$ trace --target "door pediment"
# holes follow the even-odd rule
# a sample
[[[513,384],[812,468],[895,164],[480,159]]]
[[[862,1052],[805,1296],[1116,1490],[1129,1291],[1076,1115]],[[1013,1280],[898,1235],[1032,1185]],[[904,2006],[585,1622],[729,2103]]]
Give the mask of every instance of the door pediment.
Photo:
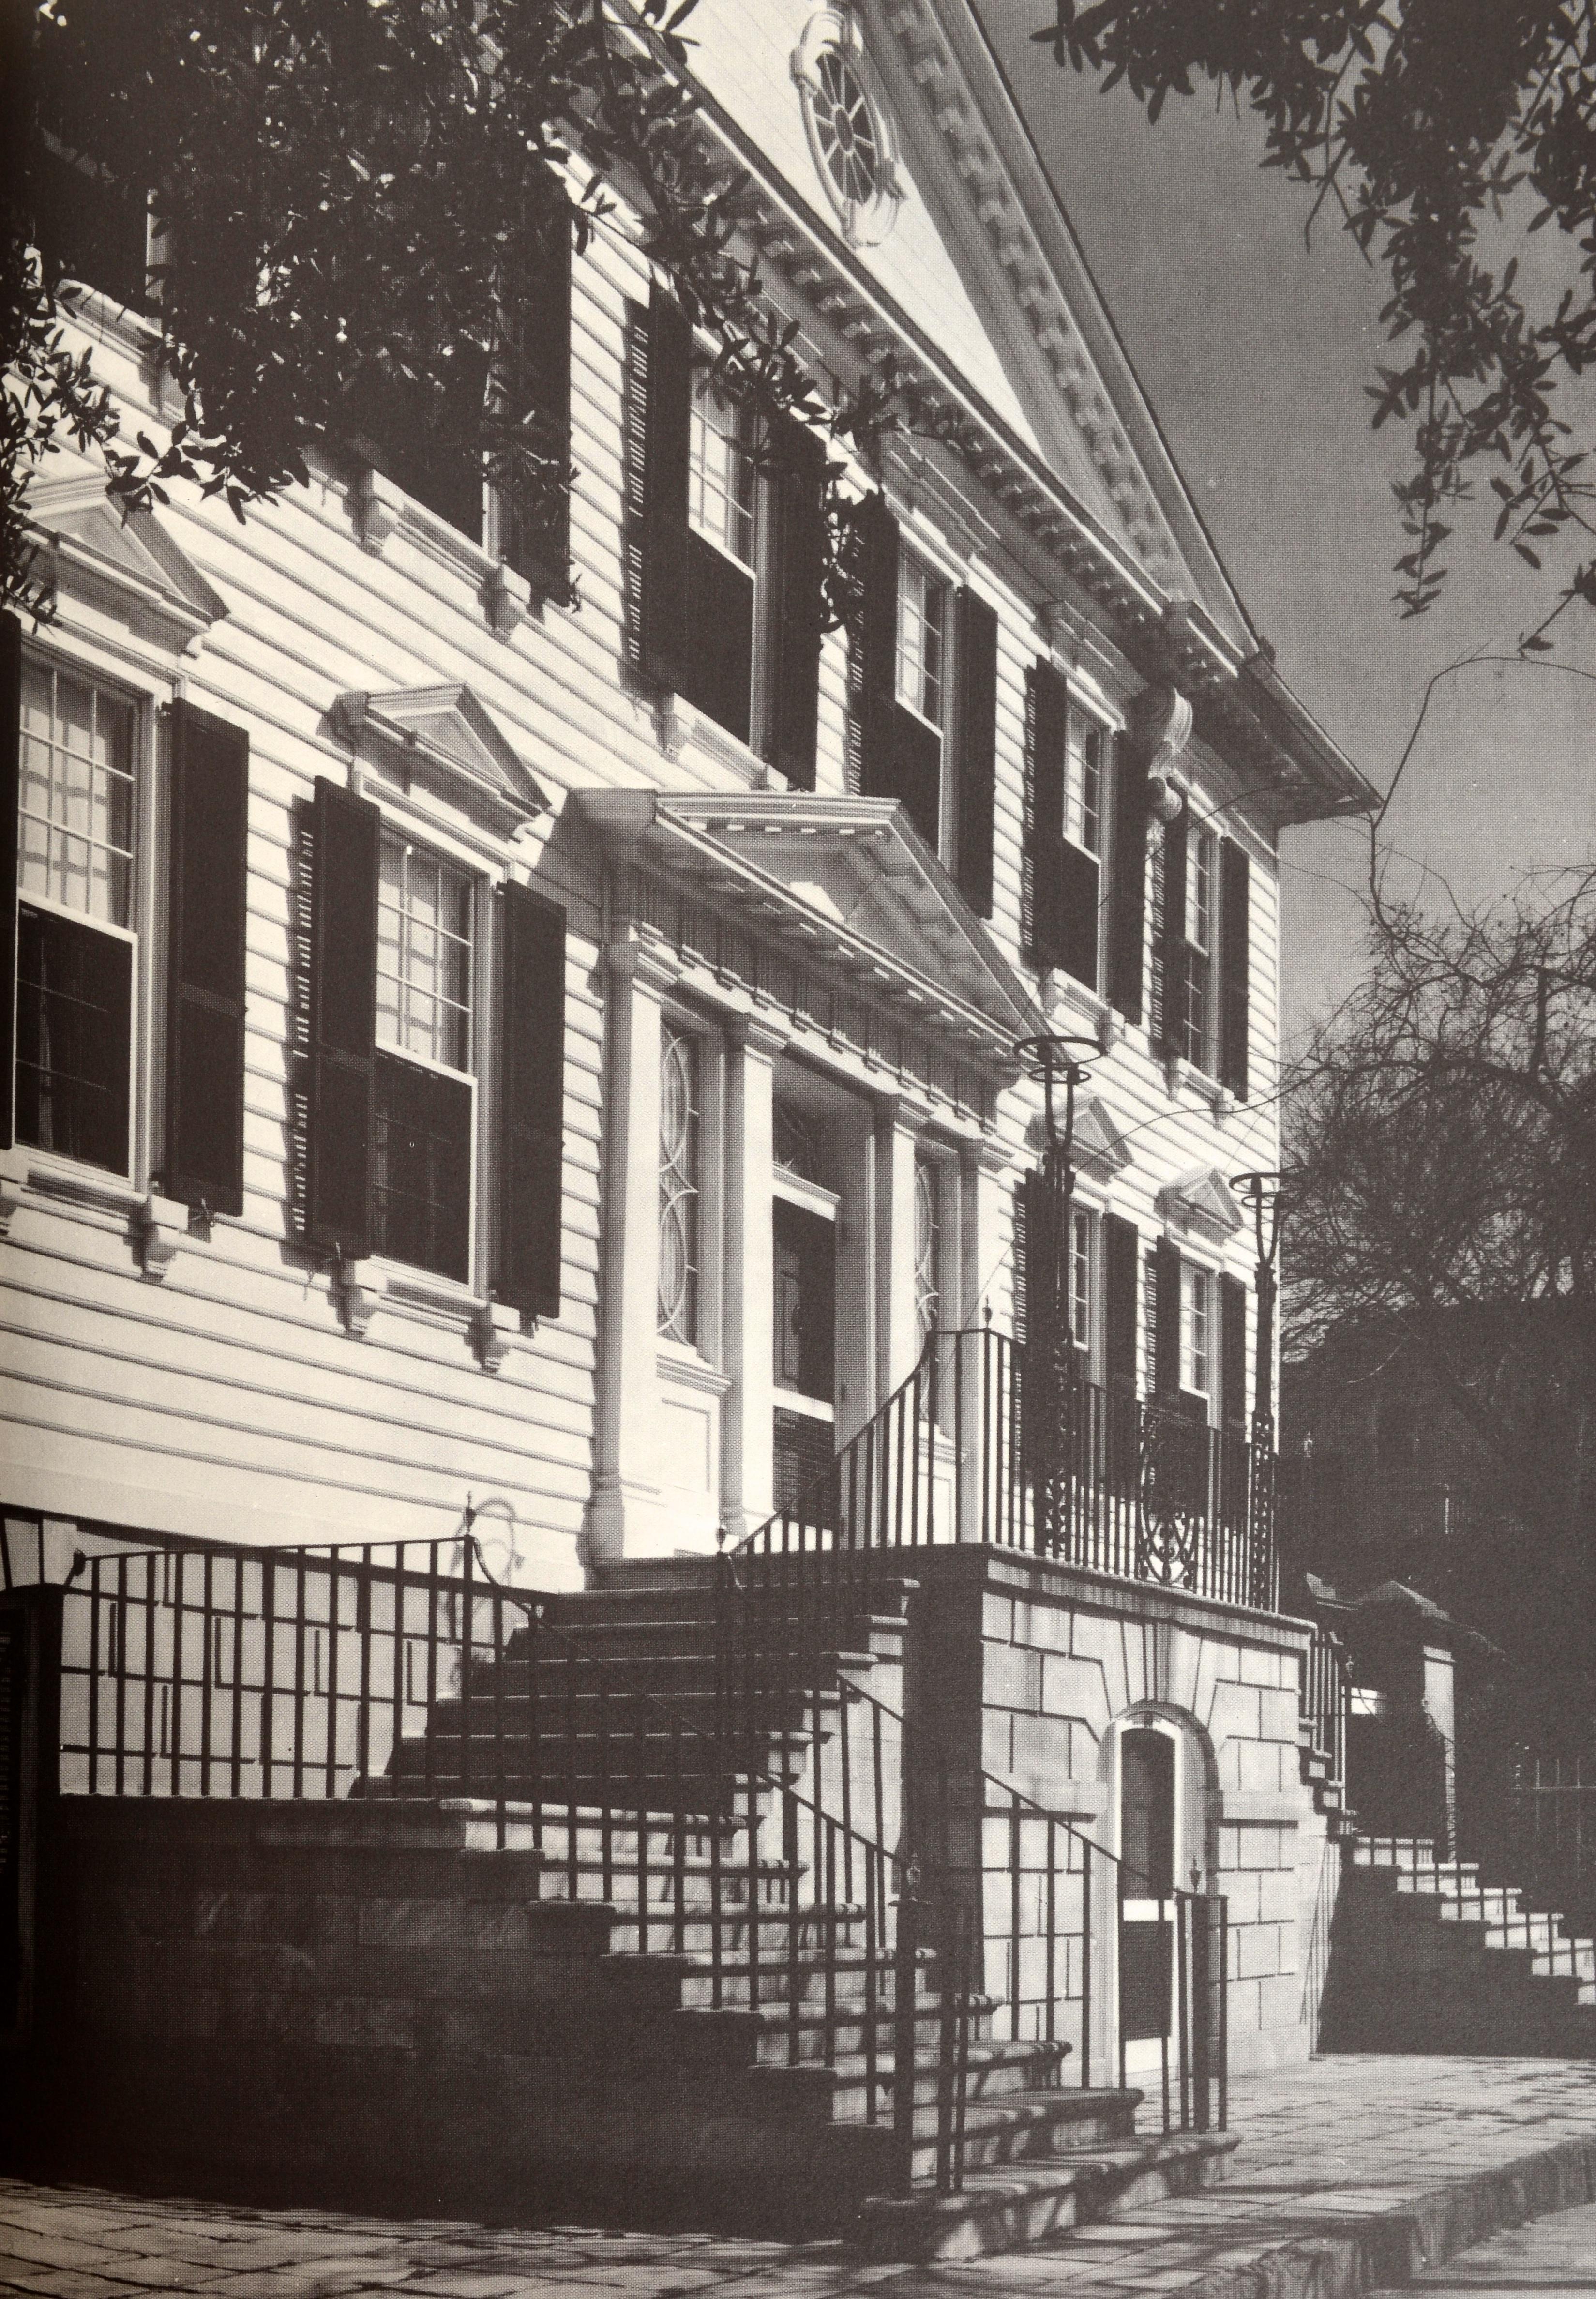
[[[763,793],[715,795],[587,791],[577,801],[581,812],[614,850],[673,876],[696,878],[716,902],[743,912],[761,931],[805,947],[852,975],[865,994],[913,1008],[925,1025],[1009,1060],[1015,1041],[1040,1026],[1025,987],[896,801]]]

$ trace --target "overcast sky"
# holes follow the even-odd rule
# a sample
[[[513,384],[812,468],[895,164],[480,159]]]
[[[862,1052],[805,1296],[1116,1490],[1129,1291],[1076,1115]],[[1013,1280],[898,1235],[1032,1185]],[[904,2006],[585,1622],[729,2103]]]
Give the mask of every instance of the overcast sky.
[[[1275,643],[1281,674],[1380,790],[1386,788],[1433,673],[1474,649],[1507,652],[1551,602],[1505,551],[1450,545],[1454,576],[1443,606],[1406,622],[1390,599],[1400,535],[1388,482],[1403,468],[1403,434],[1371,433],[1365,392],[1384,344],[1378,317],[1384,283],[1332,223],[1303,245],[1308,195],[1258,166],[1261,132],[1201,99],[1170,102],[1155,129],[1130,97],[1057,68],[1027,36],[1053,14],[1046,0],[980,0],[983,13],[1115,321],[1190,488],[1257,627]],[[1511,892],[1526,873],[1596,854],[1596,776],[1592,773],[1596,686],[1542,669],[1475,666],[1439,688],[1388,823],[1390,842],[1471,901]],[[1361,970],[1361,916],[1352,892],[1366,867],[1366,833],[1342,824],[1288,832],[1286,838],[1286,1025],[1292,1037]],[[1567,659],[1596,668],[1595,618],[1573,609]],[[1556,261],[1556,233],[1544,233],[1529,249]]]

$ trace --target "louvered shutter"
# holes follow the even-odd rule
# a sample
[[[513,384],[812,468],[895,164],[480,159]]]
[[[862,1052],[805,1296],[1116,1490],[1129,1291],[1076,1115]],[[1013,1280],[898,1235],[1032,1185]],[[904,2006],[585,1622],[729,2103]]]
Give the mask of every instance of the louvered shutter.
[[[494,1291],[500,1300],[539,1316],[558,1316],[561,1300],[566,914],[559,906],[533,890],[511,884],[504,889],[500,1105],[496,1192],[498,1211]]]
[[[993,610],[967,586],[958,593],[956,650],[958,706],[957,776],[958,818],[957,878],[961,892],[979,916],[989,916],[992,906],[997,658],[997,618]]]
[[[1108,1386],[1114,1393],[1134,1397],[1137,1390],[1137,1286],[1140,1260],[1138,1232],[1134,1222],[1110,1213],[1104,1217],[1104,1361]]]
[[[851,635],[850,701],[857,749],[858,786],[862,795],[900,797],[896,755],[896,669],[899,543],[898,523],[880,495],[872,495],[859,509],[861,601]]]
[[[570,491],[566,480],[570,448],[572,245],[571,217],[562,200],[561,207],[551,216],[522,284],[522,302],[514,318],[517,378],[527,428],[540,462],[548,468],[550,477],[538,504],[507,512],[504,526],[504,556],[540,594],[561,598],[569,596]]]
[[[1162,1055],[1182,1051],[1186,989],[1184,933],[1187,825],[1186,811],[1167,826],[1154,865],[1152,892],[1152,969],[1148,1003],[1149,1034],[1154,1050]]]
[[[1153,1335],[1154,1391],[1160,1401],[1168,1404],[1178,1403],[1181,1394],[1180,1364],[1181,1266],[1179,1252],[1167,1238],[1156,1241],[1151,1261],[1152,1289],[1149,1307]]]
[[[380,816],[375,805],[318,776],[313,810],[312,931],[310,1032],[309,1150],[305,1203],[307,1240],[314,1248],[354,1261],[369,1252],[376,1017],[376,984]]]
[[[245,731],[179,700],[171,711],[171,799],[168,884],[169,960],[166,1034],[164,1189],[175,1199],[236,1217],[243,1213],[246,868],[249,740]]]
[[[1234,1430],[1245,1430],[1247,1419],[1246,1381],[1246,1354],[1247,1289],[1244,1282],[1226,1273],[1220,1277],[1221,1409],[1225,1425]]]
[[[1023,1316],[1016,1318],[1016,1339],[1031,1340],[1054,1330],[1054,1318],[1058,1307],[1058,1285],[1061,1273],[1047,1248],[1052,1228],[1046,1175],[1041,1169],[1034,1169],[1021,1177],[1016,1187],[1014,1207],[1014,1271],[1017,1297],[1023,1296]]]
[[[1246,851],[1233,842],[1225,842],[1220,848],[1220,1081],[1239,1099],[1245,1100],[1249,1088],[1250,983],[1250,863]]]
[[[1063,828],[1069,704],[1067,683],[1050,663],[1035,662],[1028,676],[1023,823],[1022,929],[1027,919],[1026,951],[1031,964],[1041,973],[1063,962]]]
[[[1146,922],[1148,785],[1143,761],[1123,754],[1116,759],[1111,829],[1112,852],[1107,994],[1111,1002],[1129,1023],[1141,1022],[1144,995],[1144,949]]]
[[[662,688],[678,692],[685,681],[690,605],[687,577],[691,395],[691,332],[687,320],[674,301],[656,285],[647,319],[646,377],[638,484],[641,504],[639,600],[641,663],[646,676]]]
[[[1023,1346],[1028,1337],[1030,1301],[1029,1264],[1030,1185],[1032,1175],[1022,1175],[1014,1187],[1013,1198],[1011,1271],[1012,1294],[1012,1329],[1015,1340]]]
[[[822,588],[825,544],[823,491],[826,455],[823,441],[805,426],[790,419],[783,424],[778,445],[774,486],[777,524],[775,597],[769,622],[773,649],[773,761],[794,789],[813,790],[815,784],[819,669],[823,617]]]
[[[17,905],[20,781],[21,636],[20,619],[10,613],[0,615],[0,1148],[10,1148],[13,1142],[17,945]]]

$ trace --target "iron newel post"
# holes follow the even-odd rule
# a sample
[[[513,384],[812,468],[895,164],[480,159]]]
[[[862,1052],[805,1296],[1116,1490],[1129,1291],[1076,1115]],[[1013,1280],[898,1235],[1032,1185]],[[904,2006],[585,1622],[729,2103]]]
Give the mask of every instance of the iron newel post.
[[[1286,1177],[1278,1169],[1265,1169],[1231,1176],[1231,1184],[1252,1212],[1255,1239],[1257,1321],[1252,1437],[1252,1498],[1250,1531],[1258,1600],[1272,1606],[1278,1596],[1275,1539],[1276,1490],[1274,1368],[1278,1255],[1282,1218],[1286,1208]]]
[[[1074,1428],[1079,1366],[1071,1321],[1071,1233],[1075,1180],[1073,1152],[1077,1089],[1089,1079],[1088,1061],[1105,1050],[1096,1037],[1050,1033],[1022,1039],[1015,1049],[1030,1078],[1042,1086],[1045,1146],[1039,1204],[1035,1201],[1027,1241],[1029,1384],[1036,1412],[1029,1415],[1033,1449],[1031,1462],[1038,1548],[1060,1547],[1066,1529],[1067,1466]]]

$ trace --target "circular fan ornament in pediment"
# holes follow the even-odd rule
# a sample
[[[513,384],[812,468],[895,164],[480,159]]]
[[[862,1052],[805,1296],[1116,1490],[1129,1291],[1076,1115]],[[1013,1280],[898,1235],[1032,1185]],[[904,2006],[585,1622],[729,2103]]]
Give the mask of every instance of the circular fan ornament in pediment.
[[[895,136],[852,12],[827,6],[811,17],[792,59],[792,74],[800,92],[806,133],[814,163],[848,242],[856,246],[878,245],[890,230],[902,199]]]

